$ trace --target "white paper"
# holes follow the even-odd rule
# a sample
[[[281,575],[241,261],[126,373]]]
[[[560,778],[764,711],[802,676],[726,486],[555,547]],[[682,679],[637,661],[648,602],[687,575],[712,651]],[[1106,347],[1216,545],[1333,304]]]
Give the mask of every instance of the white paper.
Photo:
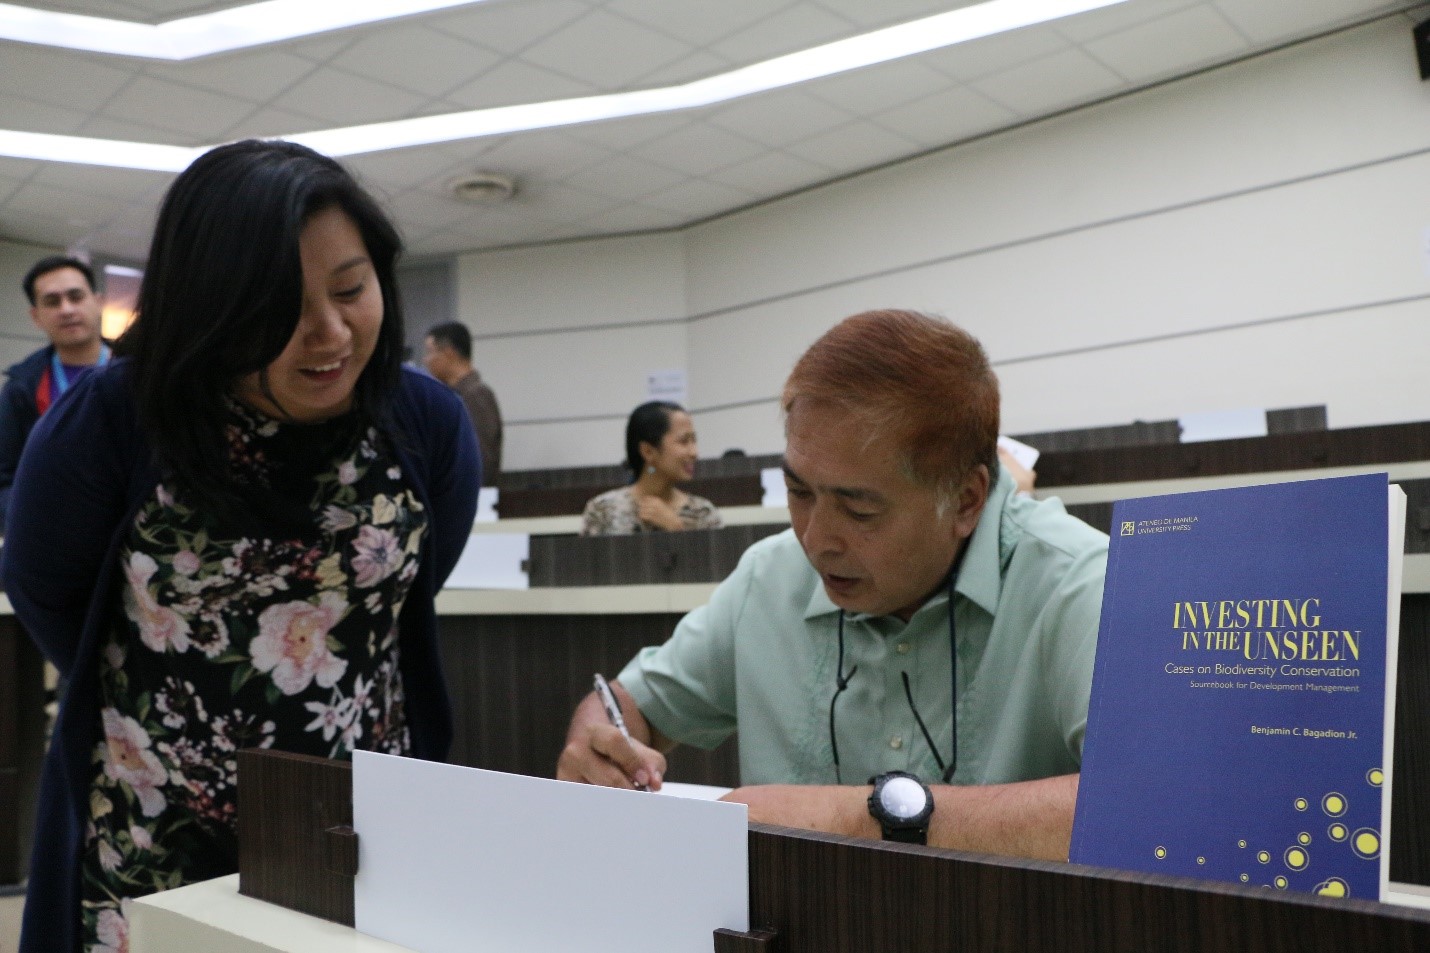
[[[1034,470],[1041,451],[1011,437],[1000,435],[997,441],[997,446],[1011,454],[1015,461],[1028,470]]]
[[[530,536],[526,534],[504,533],[480,533],[471,535],[456,566],[446,582],[446,589],[526,589],[530,588],[529,575],[526,567],[530,551]]]
[[[499,498],[499,487],[483,487],[479,489],[475,522],[494,522],[498,520],[499,516],[497,509],[497,505]]]
[[[664,782],[657,793],[664,795],[705,800],[717,800],[731,792],[731,788],[708,785],[677,782]]]
[[[647,399],[672,402],[683,405],[687,403],[688,382],[685,368],[647,371],[646,386]]]
[[[1260,408],[1239,409],[1195,413],[1181,416],[1178,421],[1181,428],[1180,442],[1186,443],[1249,437],[1263,437],[1268,435],[1265,410]]]
[[[359,837],[359,871],[355,880],[355,924],[358,931],[427,953],[469,953],[474,949],[519,953],[709,953],[716,928],[748,931],[747,808],[743,805],[581,785],[357,751],[353,759],[353,817]]]
[[[763,494],[761,505],[767,507],[782,507],[787,506],[787,489],[783,469],[778,467],[761,469],[760,475]]]

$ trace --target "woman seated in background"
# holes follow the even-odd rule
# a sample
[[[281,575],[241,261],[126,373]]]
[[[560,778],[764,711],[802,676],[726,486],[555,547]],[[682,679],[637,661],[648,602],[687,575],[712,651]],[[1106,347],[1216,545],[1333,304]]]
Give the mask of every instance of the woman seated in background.
[[[357,748],[429,759],[444,759],[452,736],[451,710],[438,659],[434,598],[464,548],[473,517],[480,470],[475,438],[460,400],[440,382],[400,367],[403,332],[394,268],[401,241],[383,212],[338,163],[294,143],[246,141],[220,147],[199,158],[174,181],[160,209],[133,328],[119,342],[125,357],[89,374],[45,415],[29,440],[16,477],[3,550],[3,586],[24,628],[69,681],[44,769],[21,946],[24,952],[126,949],[128,899],[236,871],[237,749],[255,746],[344,760]]]
[[[633,473],[633,483],[598,495],[586,503],[580,535],[623,535],[656,530],[683,530],[717,528],[723,524],[717,508],[706,499],[680,490],[677,485],[689,481],[694,475],[698,452],[696,434],[689,414],[677,404],[655,400],[638,406],[632,413],[626,427],[626,465]]]

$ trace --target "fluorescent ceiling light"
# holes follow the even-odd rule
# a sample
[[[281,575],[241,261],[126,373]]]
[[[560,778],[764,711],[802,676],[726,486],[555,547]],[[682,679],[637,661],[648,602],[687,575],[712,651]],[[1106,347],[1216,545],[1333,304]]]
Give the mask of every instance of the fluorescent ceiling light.
[[[940,48],[1047,21],[1122,3],[1127,0],[993,0],[782,56],[678,86],[477,110],[289,135],[284,137],[333,156],[346,156],[472,138],[706,106]],[[177,172],[209,147],[189,148],[84,138],[0,131],[0,156]]]
[[[185,60],[365,24],[479,2],[484,0],[270,0],[170,21],[156,25],[42,10],[0,2],[0,38],[85,51],[164,60]]]

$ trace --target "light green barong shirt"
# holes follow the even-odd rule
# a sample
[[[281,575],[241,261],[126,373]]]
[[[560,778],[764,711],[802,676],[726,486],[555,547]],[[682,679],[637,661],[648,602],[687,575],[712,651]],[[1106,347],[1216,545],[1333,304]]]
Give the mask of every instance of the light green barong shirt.
[[[958,659],[958,763],[953,783],[993,785],[1079,772],[1100,613],[1108,537],[1066,513],[1059,500],[1038,501],[1015,495],[1013,481],[1001,471],[962,561],[954,603]],[[829,729],[830,701],[836,689],[838,607],[831,602],[791,530],[752,545],[707,604],[686,615],[665,645],[643,649],[618,676],[650,723],[674,741],[712,749],[738,729],[742,783],[836,783]],[[893,616],[845,615],[845,674],[858,667],[838,701],[835,719],[843,784],[862,784],[883,771],[905,770],[938,784],[941,773],[905,696],[901,673],[908,672],[914,699],[941,757],[950,756],[952,721],[947,592],[932,597],[907,623]]]

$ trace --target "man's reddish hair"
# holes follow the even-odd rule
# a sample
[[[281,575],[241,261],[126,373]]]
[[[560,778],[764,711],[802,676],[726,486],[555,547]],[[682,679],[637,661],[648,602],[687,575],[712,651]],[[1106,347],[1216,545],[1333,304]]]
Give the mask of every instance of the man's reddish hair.
[[[785,385],[781,405],[787,416],[796,401],[822,402],[846,409],[868,428],[870,442],[885,437],[903,452],[905,470],[917,483],[936,487],[949,502],[966,474],[980,463],[997,473],[996,444],[999,431],[1000,400],[997,380],[982,345],[971,335],[942,318],[905,310],[874,310],[850,316],[826,332],[799,359]]]

